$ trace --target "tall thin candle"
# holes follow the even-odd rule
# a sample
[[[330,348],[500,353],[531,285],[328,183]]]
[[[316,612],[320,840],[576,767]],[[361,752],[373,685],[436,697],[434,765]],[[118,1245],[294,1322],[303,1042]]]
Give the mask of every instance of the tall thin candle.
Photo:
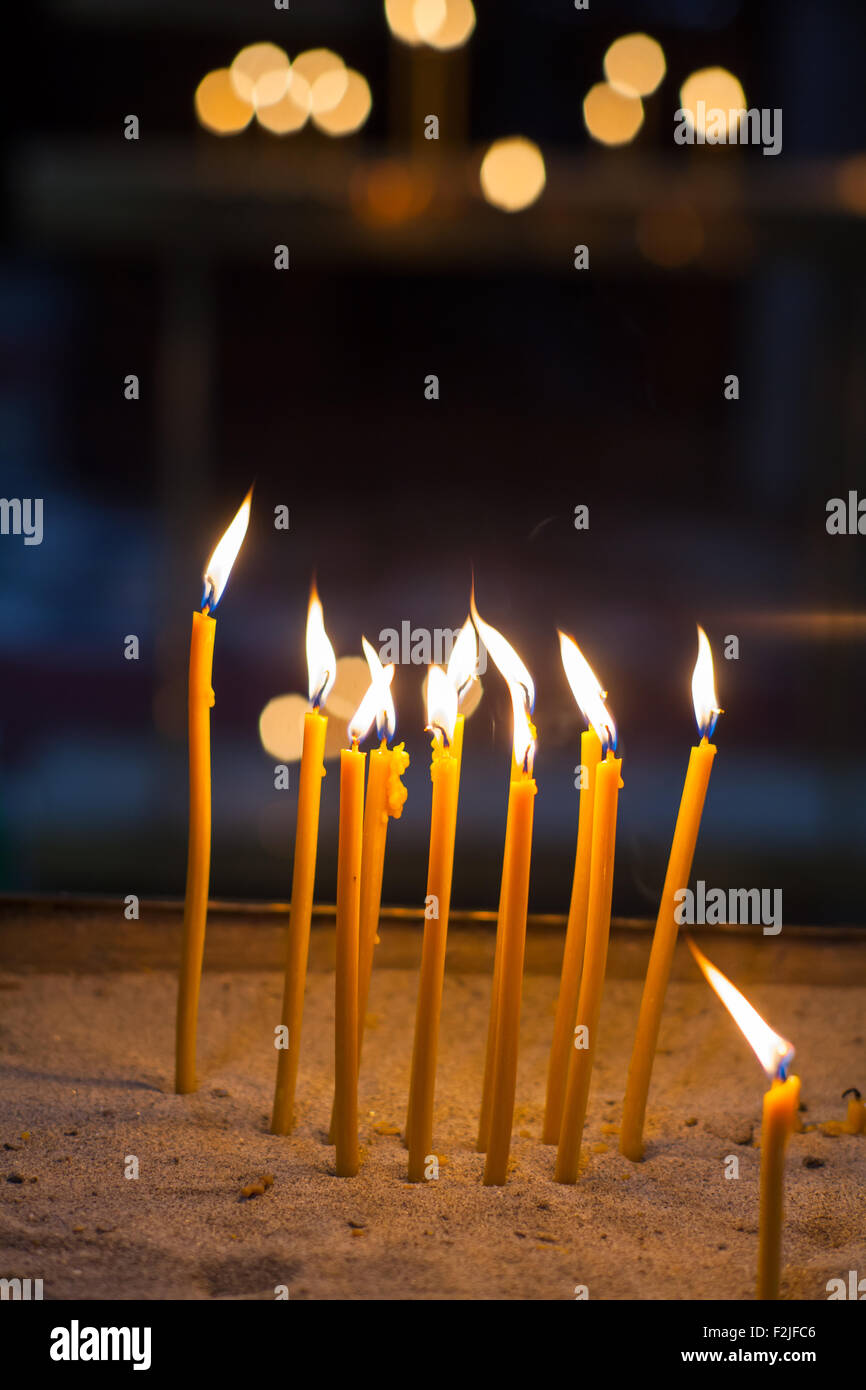
[[[676,895],[681,889],[687,888],[705,799],[716,750],[710,740],[720,711],[715,694],[712,655],[708,640],[702,628],[698,627],[699,651],[692,681],[693,698],[701,743],[692,748],[656,923],[627,1083],[620,1139],[620,1151],[631,1160],[638,1161],[643,1157],[643,1131],[648,1094],[667,987],[677,938]]]
[[[216,623],[213,615],[248,528],[252,488],[205,566],[202,609],[193,613],[188,692],[189,764],[190,791],[188,857],[176,1029],[176,1092],[183,1094],[196,1090],[196,1044],[198,1007],[205,938],[210,875],[211,817],[210,711],[215,701],[211,683]]]
[[[322,779],[325,775],[324,752],[327,718],[322,709],[332,688],[336,674],[336,656],[324,628],[322,606],[313,583],[309,605],[306,636],[309,694],[312,708],[305,713],[299,786],[294,858],[281,1024],[284,1033],[280,1039],[271,1133],[290,1134],[294,1121],[294,1102],[299,1060],[303,1007],[313,903]]]

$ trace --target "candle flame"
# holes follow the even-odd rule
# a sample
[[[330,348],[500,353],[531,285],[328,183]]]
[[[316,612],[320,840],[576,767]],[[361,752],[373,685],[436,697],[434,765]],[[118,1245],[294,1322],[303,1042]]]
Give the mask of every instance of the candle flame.
[[[395,671],[395,666],[391,663],[386,669],[382,664],[378,654],[366,638],[362,636],[362,645],[371,675],[371,680],[378,690],[379,705],[376,711],[377,736],[381,739],[393,740],[396,727],[396,713],[390,687]]]
[[[617,736],[615,722],[604,704],[607,694],[584,656],[572,638],[558,629],[563,667],[574,697],[584,716],[599,738],[604,752],[615,751]]]
[[[476,606],[473,582],[470,604],[471,615],[476,628],[488,652],[508,685],[513,707],[514,721],[513,747],[515,761],[531,777],[535,750],[535,730],[530,718],[535,703],[535,687],[530,673],[515,650],[501,633],[481,619]]]
[[[473,582],[470,606],[473,621],[483,643],[498,669],[507,682],[517,681],[525,691],[524,701],[528,715],[533,712],[535,700],[535,687],[530,673],[514,649],[501,633],[481,619],[476,606]]]
[[[535,738],[535,728],[530,718],[526,702],[524,685],[517,681],[509,681],[509,690],[512,702],[514,731],[513,740],[513,750],[516,763],[530,776],[532,775],[536,745]]]
[[[314,581],[311,587],[306,633],[306,654],[308,670],[309,697],[314,709],[326,702],[336,678],[336,659],[333,647],[325,631],[323,619],[323,610]]]
[[[478,649],[476,634],[471,619],[467,618],[452,649],[447,667],[447,674],[456,691],[459,705],[477,677]]]
[[[212,613],[220,600],[233,565],[245,537],[249,521],[253,488],[251,487],[234,518],[216,546],[204,569],[204,592],[202,602],[202,609]]]
[[[391,664],[384,668],[367,640],[362,638],[363,645],[371,670],[372,680],[348,726],[349,737],[352,743],[360,742],[367,734],[375,721],[379,721],[384,707],[390,700],[389,688],[395,673],[395,666]],[[375,672],[367,648],[373,654],[381,672],[381,677]]]
[[[703,629],[698,624],[698,655],[692,678],[692,692],[697,725],[702,738],[711,739],[719,714],[723,712],[718,706],[715,690],[714,671],[712,653],[708,639]]]
[[[435,734],[440,735],[447,746],[452,742],[458,710],[458,696],[456,687],[445,670],[441,666],[431,665],[428,669],[426,698],[427,706],[427,729]]]
[[[775,1033],[734,985],[704,956],[691,939],[686,937],[692,953],[707,980],[737,1024],[757,1057],[769,1080],[784,1079],[789,1065],[794,1055],[794,1046],[781,1036]]]

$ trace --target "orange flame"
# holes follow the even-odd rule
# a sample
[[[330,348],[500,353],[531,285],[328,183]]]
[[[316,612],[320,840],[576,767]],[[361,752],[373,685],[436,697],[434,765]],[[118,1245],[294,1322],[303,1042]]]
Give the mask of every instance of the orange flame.
[[[462,628],[452,649],[447,666],[447,674],[457,693],[458,704],[462,701],[477,676],[478,656],[478,648],[476,634],[471,619],[467,619]]]
[[[453,739],[458,710],[458,701],[457,688],[443,668],[437,665],[432,665],[428,668],[426,701],[427,705],[427,729],[435,734],[441,735],[446,744],[450,744]]]
[[[371,683],[348,725],[349,739],[354,743],[360,742],[367,734],[375,721],[380,718],[383,710],[391,700],[389,688],[395,673],[395,667],[392,663],[383,668],[372,646],[362,638],[372,677]],[[380,671],[374,670],[369,653],[373,655]]]
[[[530,673],[514,649],[501,633],[481,619],[476,606],[473,585],[470,606],[473,621],[486,648],[508,685],[514,714],[513,748],[515,761],[531,776],[535,750],[535,730],[530,718],[535,703],[535,687]]]
[[[245,537],[249,521],[253,488],[251,487],[231,523],[217,544],[205,567],[203,577],[205,586],[202,607],[212,613],[220,600],[231,570]]]
[[[711,739],[719,713],[723,712],[718,706],[716,696],[712,653],[708,639],[703,629],[698,624],[698,655],[692,678],[692,691],[696,721],[702,738]]]
[[[306,654],[308,669],[309,697],[313,707],[317,708],[326,702],[336,678],[336,659],[333,647],[324,628],[322,605],[313,581],[310,595],[306,633]]]
[[[558,630],[563,667],[573,694],[584,716],[599,738],[605,751],[609,748],[615,750],[617,737],[615,723],[604,703],[607,693],[602,687],[591,667],[572,638]]]
[[[794,1054],[793,1045],[781,1036],[775,1033],[740,992],[706,957],[697,947],[691,938],[686,937],[692,953],[707,980],[737,1024],[770,1080],[784,1077]]]

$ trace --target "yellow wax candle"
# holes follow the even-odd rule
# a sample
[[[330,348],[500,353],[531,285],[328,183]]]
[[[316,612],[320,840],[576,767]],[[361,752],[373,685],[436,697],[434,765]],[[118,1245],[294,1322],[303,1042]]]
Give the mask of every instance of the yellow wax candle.
[[[281,1024],[287,1031],[286,1046],[279,1050],[277,1076],[271,1127],[271,1133],[284,1135],[291,1133],[300,1048],[302,1018],[313,903],[322,779],[325,775],[324,756],[327,719],[317,708],[305,713],[302,757],[301,761],[288,939]]]
[[[577,1033],[573,1038],[555,1172],[556,1181],[573,1184],[577,1179],[582,1138],[596,1044],[609,938],[618,800],[622,761],[608,751],[606,758],[598,764],[596,771],[585,956],[580,986],[576,1020]]]
[[[341,752],[340,800],[336,924],[335,1074],[334,1123],[336,1150],[336,1171],[338,1176],[355,1176],[359,1166],[357,1114],[358,1048],[358,992],[360,879],[362,847],[365,754],[359,751],[355,740],[352,748]]]
[[[757,1294],[758,1300],[773,1300],[779,1297],[785,1151],[790,1135],[798,1129],[800,1082],[796,1076],[785,1077],[795,1050],[789,1041],[773,1031],[743,995],[707,958],[691,938],[687,937],[689,948],[707,980],[738,1026],[758,1058],[771,1084],[764,1097],[761,1143],[760,1204]]]
[[[534,790],[531,775],[535,744],[535,730],[530,718],[534,707],[535,689],[532,676],[516,651],[500,632],[481,618],[476,605],[473,582],[470,611],[476,629],[495,665],[508,684],[513,714],[513,732],[508,804],[491,995],[477,1149],[490,1155],[490,1141],[497,1085],[496,1076],[503,1045],[509,1053],[513,1044],[515,1068],[517,1037],[503,1034],[501,1022],[506,941],[509,935],[508,918],[520,896],[519,886],[525,869],[528,884]],[[524,909],[522,928],[511,930],[510,967],[513,974],[516,955],[515,930],[519,930],[520,971],[516,1004],[518,1024],[520,1007],[520,986],[526,922]],[[508,1118],[504,1160],[498,1151],[495,1166],[497,1171],[507,1165],[514,1094]],[[519,841],[524,852],[517,872],[512,872],[511,856]],[[512,1018],[509,1029],[514,1027],[514,979],[510,979],[511,994],[509,1002]],[[500,1100],[507,1094],[509,1063],[505,1069]],[[499,1148],[506,1119],[501,1102]],[[527,805],[530,845],[523,844],[527,821]],[[532,792],[518,789],[526,782],[532,783]],[[519,818],[517,812],[518,799],[521,805]],[[511,883],[518,885],[512,894]]]
[[[279,1053],[271,1131],[276,1134],[290,1134],[294,1121],[294,1101],[300,1051],[302,1016],[313,903],[322,779],[325,775],[324,752],[328,718],[319,710],[332,689],[336,673],[336,657],[324,627],[322,606],[314,582],[311,587],[306,630],[306,650],[309,696],[313,708],[305,713],[299,788],[290,912],[281,1025],[286,1031]]]
[[[579,794],[579,816],[574,871],[559,992],[548,1071],[542,1142],[547,1144],[559,1143],[567,1077],[574,1039],[574,1032],[586,939],[596,770],[601,757],[602,742],[594,729],[582,732],[580,764],[585,771]]]
[[[485,1064],[477,1141],[476,1148],[478,1152],[486,1152],[489,1140],[492,1100],[495,1071],[501,973],[504,913],[509,872],[511,847],[513,842],[512,820],[513,814],[513,790],[519,778],[519,771],[512,754],[512,775],[509,785],[503,858],[494,952],[494,961],[491,990],[491,1000],[485,1056]]]
[[[425,918],[411,1073],[409,1106],[407,1118],[408,1178],[411,1183],[424,1181],[432,1147],[435,1080],[458,804],[460,763],[440,730],[433,673],[439,668],[431,668],[428,678],[428,726],[437,730],[433,737],[431,769],[432,794]],[[463,716],[456,717],[462,727]]]
[[[791,1076],[784,1080],[775,1079],[764,1096],[761,1141],[760,1206],[757,1294],[759,1300],[778,1300],[780,1283],[785,1153],[789,1138],[795,1127],[800,1095],[799,1077]]]
[[[400,779],[411,761],[402,743],[389,750],[384,738],[380,747],[370,753],[364,816],[360,898],[359,949],[359,999],[358,1040],[359,1062],[365,1026],[373,959],[378,930],[388,823],[390,818],[400,818],[408,794]]]
[[[692,748],[656,923],[640,1010],[637,1031],[628,1076],[620,1138],[620,1151],[631,1160],[638,1161],[643,1157],[643,1130],[648,1093],[664,1003],[677,937],[676,894],[688,886],[701,818],[716,748],[709,740],[718,711],[714,689],[712,658],[706,636],[699,627],[699,654],[693,678],[693,692],[698,726],[704,735],[699,745]]]
[[[410,761],[402,743],[390,750],[384,737],[381,746],[370,753],[364,809],[360,887],[359,926],[358,1058],[359,1072],[364,1035],[373,960],[378,930],[388,822],[391,817],[400,818],[408,793],[400,780]],[[335,1142],[335,1119],[333,1108],[328,1142]]]
[[[495,1059],[490,1112],[490,1123],[483,1180],[485,1185],[503,1185],[506,1181],[512,1129],[518,1058],[519,1031],[534,807],[537,786],[530,773],[526,772],[511,786],[509,827],[510,845],[505,851],[508,867],[502,916],[498,928],[502,935],[500,980],[496,1026]]]
[[[214,703],[214,693],[211,687],[216,621],[207,614],[196,612],[193,617],[190,657],[188,703],[190,792],[188,858],[176,1035],[176,1092],[186,1094],[196,1090],[195,1054],[199,994],[206,926],[211,844],[211,799],[210,710]]]
[[[467,619],[460,632],[451,652],[446,672],[458,705],[476,679],[478,658],[477,641],[471,620]],[[457,764],[456,776],[459,787],[465,719],[462,714],[457,714],[448,751]],[[413,1126],[413,1093],[411,1083],[403,1141],[404,1148],[409,1148],[409,1136]],[[449,708],[453,714],[453,700],[449,693],[447,699]],[[444,693],[440,684],[440,693]]]
[[[188,689],[189,764],[190,791],[188,857],[176,1026],[176,1091],[182,1095],[196,1090],[196,1043],[198,1008],[205,937],[210,873],[211,817],[210,710],[214,704],[212,673],[216,622],[212,614],[219,601],[249,524],[252,488],[214,550],[204,570],[205,589],[202,610],[193,614]]]

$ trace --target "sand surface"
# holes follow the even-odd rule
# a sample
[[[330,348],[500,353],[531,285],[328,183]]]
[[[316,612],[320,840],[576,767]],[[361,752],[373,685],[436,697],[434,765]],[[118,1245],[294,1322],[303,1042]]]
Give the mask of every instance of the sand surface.
[[[579,1284],[595,1299],[751,1299],[754,1291],[762,1072],[703,982],[672,981],[651,1098],[647,1159],[637,1166],[618,1155],[616,1133],[641,987],[635,979],[608,980],[579,1182],[570,1188],[553,1182],[554,1150],[539,1143],[547,1057],[558,981],[551,975],[526,976],[512,1171],[504,1189],[481,1185],[482,1158],[474,1149],[489,998],[487,973],[448,974],[444,999],[434,1147],[445,1158],[438,1181],[422,1187],[406,1184],[406,1155],[398,1135],[380,1132],[404,1123],[417,976],[413,970],[376,970],[360,1086],[362,1169],[355,1179],[336,1179],[326,1137],[333,1077],[333,974],[317,970],[309,976],[296,1134],[282,1139],[267,1133],[275,1068],[273,1026],[278,1022],[282,980],[277,972],[205,973],[202,991],[198,1094],[180,1098],[171,1092],[176,978],[167,970],[68,975],[0,974],[0,1276],[43,1278],[46,1298],[273,1298],[275,1286],[286,1285],[292,1299],[572,1299]],[[828,1279],[866,1268],[866,1137],[795,1134],[789,1147],[783,1297],[824,1300]],[[807,1123],[844,1118],[843,1089],[854,1084],[865,1090],[866,989],[762,983],[751,992],[755,1005],[796,1043]],[[264,1172],[275,1178],[265,1195],[242,1201],[239,1189]],[[725,1159],[739,1159],[739,1179],[725,1179]],[[125,1178],[129,1155],[138,1158],[139,1177]]]

